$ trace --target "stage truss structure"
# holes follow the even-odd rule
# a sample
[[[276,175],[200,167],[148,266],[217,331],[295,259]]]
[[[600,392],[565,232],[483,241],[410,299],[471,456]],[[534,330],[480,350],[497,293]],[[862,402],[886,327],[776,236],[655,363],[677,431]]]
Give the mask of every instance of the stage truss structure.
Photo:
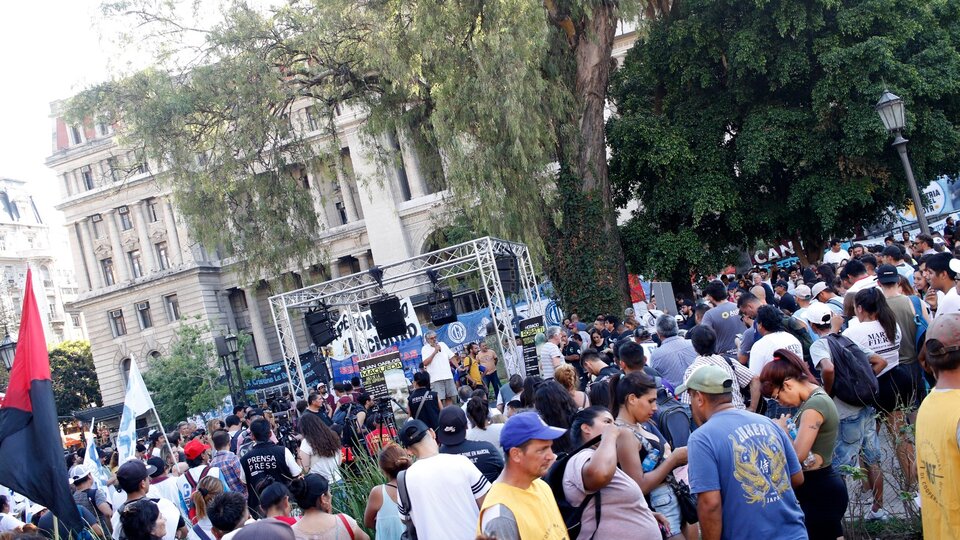
[[[528,248],[525,244],[489,237],[484,237],[378,267],[382,272],[381,282],[377,282],[369,271],[364,271],[273,296],[269,298],[276,331],[282,350],[291,395],[304,398],[309,394],[303,372],[291,312],[297,312],[296,320],[302,325],[302,312],[322,306],[346,312],[351,318],[359,317],[363,306],[385,294],[398,295],[411,291],[432,290],[433,283],[427,273],[431,269],[439,282],[454,278],[478,276],[493,320],[502,323],[493,325],[508,374],[523,373],[523,358],[516,353],[511,310],[508,305],[496,264],[497,256],[516,257],[520,292],[527,303],[529,316],[543,315],[544,308]],[[360,354],[369,354],[366,339],[360,339],[355,324],[350,324]]]

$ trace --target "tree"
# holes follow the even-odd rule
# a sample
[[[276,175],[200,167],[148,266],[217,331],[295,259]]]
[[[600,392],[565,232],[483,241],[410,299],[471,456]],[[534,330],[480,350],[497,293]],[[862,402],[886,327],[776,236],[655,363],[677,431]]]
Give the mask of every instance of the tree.
[[[163,424],[167,426],[173,425],[189,416],[218,408],[229,393],[228,388],[221,379],[221,373],[216,367],[217,354],[208,325],[182,320],[172,343],[169,353],[150,363],[149,369],[143,372],[144,381],[153,398],[158,413]]]
[[[73,411],[93,407],[101,406],[102,402],[99,385],[89,341],[64,341],[48,352],[52,377],[52,381],[58,416],[70,416]]]
[[[960,5],[954,2],[923,2],[915,0],[831,1],[765,0],[750,3],[692,0],[682,3],[669,20],[655,21],[629,54],[611,89],[619,114],[607,123],[612,152],[611,175],[618,204],[637,197],[642,205],[623,232],[630,266],[645,273],[689,280],[689,269],[715,270],[723,263],[737,262],[739,251],[765,241],[792,240],[804,264],[820,260],[826,238],[849,236],[886,215],[888,207],[903,207],[909,197],[902,166],[872,106],[886,87],[907,101],[909,150],[917,178],[923,184],[942,174],[955,174],[960,151],[960,53]]]
[[[603,114],[615,29],[620,17],[636,18],[642,6],[650,15],[664,14],[669,2],[566,0],[488,2],[475,0],[442,3],[411,0],[333,0],[283,3],[266,13],[252,9],[241,0],[227,0],[221,24],[204,26],[179,3],[132,0],[106,5],[106,12],[126,18],[136,34],[128,43],[155,45],[156,66],[100,85],[80,95],[71,106],[75,119],[92,115],[116,123],[123,141],[168,171],[178,205],[199,241],[225,247],[239,258],[247,276],[281,273],[293,264],[312,264],[320,258],[313,243],[321,226],[295,170],[319,162],[344,171],[335,122],[339,107],[357,105],[368,114],[364,132],[383,160],[396,159],[392,134],[411,139],[420,153],[422,167],[431,183],[448,186],[452,203],[481,230],[525,241],[546,258],[546,266],[567,308],[590,313],[620,308],[630,298],[607,174]],[[317,124],[326,135],[321,139],[305,137],[303,126]],[[292,106],[306,97],[314,102],[309,112],[295,111]]]

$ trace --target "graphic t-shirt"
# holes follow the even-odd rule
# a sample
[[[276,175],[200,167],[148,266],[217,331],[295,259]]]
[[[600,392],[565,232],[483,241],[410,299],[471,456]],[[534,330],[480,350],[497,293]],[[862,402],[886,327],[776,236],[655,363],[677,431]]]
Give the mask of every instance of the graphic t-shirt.
[[[899,364],[899,353],[901,338],[901,332],[898,324],[895,342],[891,342],[881,324],[877,321],[869,321],[849,326],[842,334],[864,348],[871,350],[876,354],[880,356],[887,362],[887,366],[881,371],[878,377],[888,372]]]
[[[721,539],[728,540],[750,538],[807,539],[803,513],[792,490],[790,476],[800,471],[801,467],[788,436],[768,418],[746,411],[728,409],[716,413],[704,424],[691,434],[688,444],[689,466],[688,470],[691,492],[695,494],[720,490],[723,501],[722,512],[723,528]]]
[[[487,479],[491,483],[495,481],[501,473],[504,466],[503,458],[500,451],[492,444],[486,441],[478,441],[466,439],[461,444],[455,445],[442,445],[439,450],[441,454],[454,454],[466,457],[474,464]]]
[[[411,413],[411,418],[415,418],[421,420],[430,428],[436,430],[439,424],[439,405],[437,393],[427,388],[416,388],[410,395],[408,399],[408,403]]]
[[[715,331],[717,337],[715,347],[717,352],[722,354],[736,349],[736,338],[738,334],[742,334],[746,329],[745,325],[740,319],[739,310],[736,305],[730,302],[727,302],[712,308],[705,313],[701,323]]]

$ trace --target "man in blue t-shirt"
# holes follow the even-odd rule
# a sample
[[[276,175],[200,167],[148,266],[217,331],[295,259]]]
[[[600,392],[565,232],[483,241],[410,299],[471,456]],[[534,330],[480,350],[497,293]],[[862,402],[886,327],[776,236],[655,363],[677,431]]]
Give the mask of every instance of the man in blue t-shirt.
[[[695,420],[701,427],[691,434],[688,444],[689,479],[691,492],[698,495],[698,509],[702,538],[708,540],[755,538],[775,538],[783,540],[807,539],[804,516],[792,488],[803,483],[801,467],[787,434],[766,417],[734,408],[732,404],[733,382],[725,370],[716,366],[708,365],[697,369],[677,391],[678,395],[685,391],[689,392],[692,412]]]

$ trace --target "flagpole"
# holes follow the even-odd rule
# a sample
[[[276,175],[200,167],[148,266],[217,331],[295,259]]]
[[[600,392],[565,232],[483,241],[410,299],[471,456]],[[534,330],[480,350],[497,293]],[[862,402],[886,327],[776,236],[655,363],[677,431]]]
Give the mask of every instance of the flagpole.
[[[160,430],[164,437],[165,443],[171,455],[176,458],[179,454],[174,454],[165,430],[162,425],[159,415],[155,407],[151,409],[155,416],[158,425]]]

